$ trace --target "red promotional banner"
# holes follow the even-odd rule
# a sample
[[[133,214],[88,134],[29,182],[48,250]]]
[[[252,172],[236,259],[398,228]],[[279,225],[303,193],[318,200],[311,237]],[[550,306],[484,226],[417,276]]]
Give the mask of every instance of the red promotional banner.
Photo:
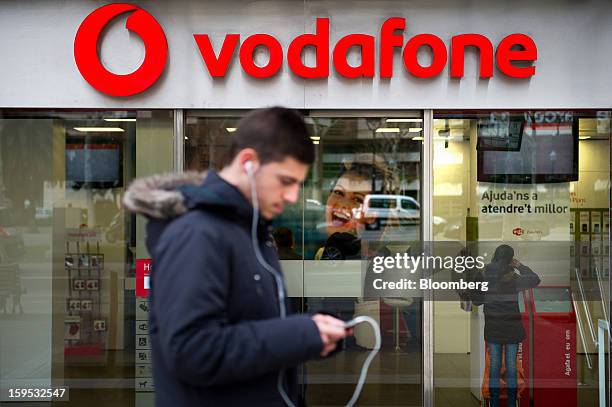
[[[151,259],[136,259],[136,297],[142,297],[146,298],[149,294],[149,287],[150,275],[152,268],[152,264]]]

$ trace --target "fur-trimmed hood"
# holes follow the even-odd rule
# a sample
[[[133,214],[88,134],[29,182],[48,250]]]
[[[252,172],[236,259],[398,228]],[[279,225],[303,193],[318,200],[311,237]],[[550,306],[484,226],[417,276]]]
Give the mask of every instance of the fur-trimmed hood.
[[[175,174],[156,175],[135,180],[129,187],[123,199],[124,205],[129,211],[146,216],[150,220],[147,225],[147,246],[150,250],[156,246],[158,239],[169,223],[193,210],[204,210],[208,213],[237,223],[250,230],[252,222],[253,208],[250,203],[237,188],[223,179],[214,171],[206,172],[190,172]],[[258,232],[263,240],[270,222],[264,219],[260,215]]]
[[[180,216],[193,209],[201,209],[205,208],[222,216],[229,217],[238,222],[250,225],[252,220],[253,209],[250,203],[237,188],[223,179],[214,171],[206,172],[189,172],[172,174],[156,175],[135,180],[128,188],[123,200],[125,207],[131,212],[143,215],[153,220],[167,221]],[[260,217],[260,225],[266,225],[270,223]]]
[[[160,219],[165,219],[177,217],[187,212],[188,208],[185,203],[186,198],[181,190],[182,187],[189,186],[197,186],[202,184],[207,174],[206,172],[195,172],[191,172],[156,175],[144,178],[140,178],[133,181],[126,191],[123,201],[126,208],[130,211],[137,214],[141,214],[151,218]]]

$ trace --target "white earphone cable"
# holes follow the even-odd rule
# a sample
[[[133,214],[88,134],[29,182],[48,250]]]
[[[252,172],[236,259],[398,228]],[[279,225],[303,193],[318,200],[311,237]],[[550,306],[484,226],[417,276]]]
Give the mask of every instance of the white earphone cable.
[[[251,238],[256,258],[260,265],[274,277],[276,283],[280,314],[283,320],[286,316],[285,291],[281,274],[266,262],[259,247],[257,231],[259,216],[259,203],[256,188],[256,184],[251,161],[245,164],[245,169],[249,178],[253,211],[251,227]],[[346,406],[350,407],[354,406],[357,401],[365,383],[369,366],[381,347],[381,337],[379,325],[373,318],[366,316],[358,316],[353,320],[355,324],[364,323],[369,323],[373,328],[375,335],[375,346],[370,352],[363,365],[353,394]],[[295,407],[295,405],[291,400],[285,391],[283,385],[284,369],[280,369],[277,382],[277,388],[287,407]]]

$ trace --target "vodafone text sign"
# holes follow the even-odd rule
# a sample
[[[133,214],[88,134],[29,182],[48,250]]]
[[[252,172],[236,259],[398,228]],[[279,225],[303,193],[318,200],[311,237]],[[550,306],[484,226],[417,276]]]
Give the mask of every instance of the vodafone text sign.
[[[499,42],[496,49],[486,36],[479,34],[462,34],[451,37],[449,48],[441,38],[433,34],[418,34],[405,39],[406,19],[393,16],[382,23],[378,37],[364,34],[350,34],[340,38],[334,45],[330,43],[330,19],[317,17],[315,32],[300,35],[290,41],[285,50],[279,40],[271,34],[253,34],[244,38],[238,33],[227,33],[220,47],[215,50],[208,34],[194,34],[194,39],[207,71],[213,78],[224,77],[237,52],[240,65],[245,73],[255,78],[268,78],[277,74],[283,65],[286,55],[288,68],[296,76],[309,79],[329,77],[332,68],[340,75],[347,78],[391,78],[393,74],[394,57],[395,51],[401,51],[403,66],[408,73],[418,78],[432,78],[440,75],[450,61],[450,77],[461,79],[464,75],[464,57],[467,46],[479,51],[479,78],[491,78],[494,74],[494,63],[503,75],[514,78],[528,78],[536,74],[533,64],[537,59],[537,46],[530,36],[518,33],[508,35]],[[74,45],[75,60],[82,75],[97,90],[113,96],[127,96],[142,92],[157,80],[165,67],[167,55],[167,44],[162,28],[152,16],[137,6],[125,4],[113,4],[97,9],[85,19],[78,30]],[[97,45],[102,28],[111,20],[120,14],[129,11],[134,12],[128,19],[127,28],[137,33],[145,43],[145,60],[135,72],[127,75],[109,73],[101,64],[97,51]],[[265,65],[258,65],[254,60],[254,51],[262,46],[270,56]],[[423,48],[428,48],[432,56],[430,64],[424,67],[417,58],[417,53]],[[308,47],[314,49],[316,58],[313,66],[303,63],[302,53]],[[350,65],[346,57],[350,49],[358,49],[361,56],[359,65]]]
[[[289,68],[295,75],[305,78],[324,78],[330,75],[330,50],[335,71],[346,78],[373,78],[375,74],[375,51],[377,40],[374,36],[362,34],[352,34],[342,37],[331,49],[330,42],[330,21],[326,18],[317,18],[315,34],[303,34],[292,40],[287,49],[287,59]],[[403,33],[406,27],[405,18],[395,17],[388,19],[382,24],[378,41],[379,63],[378,71],[381,78],[389,78],[393,75],[394,50],[403,48],[403,62],[406,70],[415,77],[430,78],[439,75],[446,66],[448,58],[448,50],[443,40],[432,34],[419,34],[409,38],[405,45]],[[207,34],[196,34],[194,37],[209,73],[214,77],[224,77],[235,51],[239,47],[240,64],[245,73],[257,78],[271,77],[279,71],[283,62],[283,49],[279,41],[269,34],[254,34],[241,41],[240,34],[227,34],[217,55]],[[533,63],[537,58],[537,46],[529,36],[522,34],[510,34],[499,43],[495,56],[498,69],[507,76],[515,78],[526,78],[535,75],[535,66],[520,67],[513,65],[514,61]],[[452,37],[451,41],[450,58],[451,62],[450,75],[454,78],[464,77],[464,56],[466,47],[476,47],[480,53],[480,78],[493,77],[493,45],[486,36],[478,34],[463,34]],[[268,63],[264,66],[257,66],[253,60],[254,49],[261,46],[267,48],[270,56]],[[314,66],[306,66],[302,61],[302,52],[307,45],[316,49],[316,62]],[[424,46],[429,47],[433,56],[431,64],[423,67],[417,59],[417,52]],[[361,63],[357,66],[351,66],[347,61],[348,50],[353,47],[358,47],[361,52]]]

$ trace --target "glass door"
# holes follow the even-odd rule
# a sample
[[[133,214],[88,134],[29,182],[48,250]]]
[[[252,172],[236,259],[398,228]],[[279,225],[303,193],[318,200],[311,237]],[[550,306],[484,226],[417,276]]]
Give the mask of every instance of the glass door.
[[[364,113],[332,111],[313,113],[305,117],[316,149],[316,160],[303,187],[301,199],[297,204],[288,206],[283,214],[275,220],[273,232],[284,272],[288,294],[298,312],[328,312],[346,320],[358,315],[369,315],[379,322],[382,332],[382,348],[371,367],[358,405],[395,405],[422,406],[422,303],[419,298],[400,296],[393,298],[364,292],[365,278],[369,257],[377,254],[394,255],[415,250],[421,242],[422,162],[423,120],[421,112]],[[345,405],[351,397],[363,364],[375,341],[370,326],[357,326],[354,338],[347,339],[334,357],[311,362],[302,367],[302,391],[309,405]],[[245,112],[210,112],[188,111],[185,118],[185,170],[220,169],[224,162],[232,135]]]
[[[409,112],[404,114],[353,114],[340,116],[336,113],[323,113],[307,118],[317,150],[316,161],[304,186],[303,229],[295,231],[302,234],[303,278],[302,304],[305,312],[330,312],[345,320],[361,315],[371,316],[379,323],[382,335],[382,348],[369,369],[366,384],[359,400],[360,405],[393,405],[422,406],[422,300],[416,296],[385,296],[382,291],[372,290],[371,270],[373,257],[380,256],[390,257],[418,250],[421,244],[421,190],[423,123],[420,112]],[[303,370],[306,398],[309,405],[344,405],[351,397],[364,361],[374,344],[372,328],[365,324],[356,327],[354,337],[347,339],[335,357],[308,363]]]
[[[548,406],[606,405],[607,368],[608,332],[597,328],[609,322],[610,206],[610,111],[449,111],[435,113],[433,124],[433,219],[444,219],[439,228],[433,227],[436,251],[458,258],[469,256],[480,257],[482,264],[469,267],[460,274],[439,270],[458,281],[484,281],[490,284],[489,291],[459,288],[450,292],[434,291],[434,372],[435,406],[484,406],[499,397],[506,406],[515,396],[519,405]],[[597,341],[602,333],[607,339]]]

